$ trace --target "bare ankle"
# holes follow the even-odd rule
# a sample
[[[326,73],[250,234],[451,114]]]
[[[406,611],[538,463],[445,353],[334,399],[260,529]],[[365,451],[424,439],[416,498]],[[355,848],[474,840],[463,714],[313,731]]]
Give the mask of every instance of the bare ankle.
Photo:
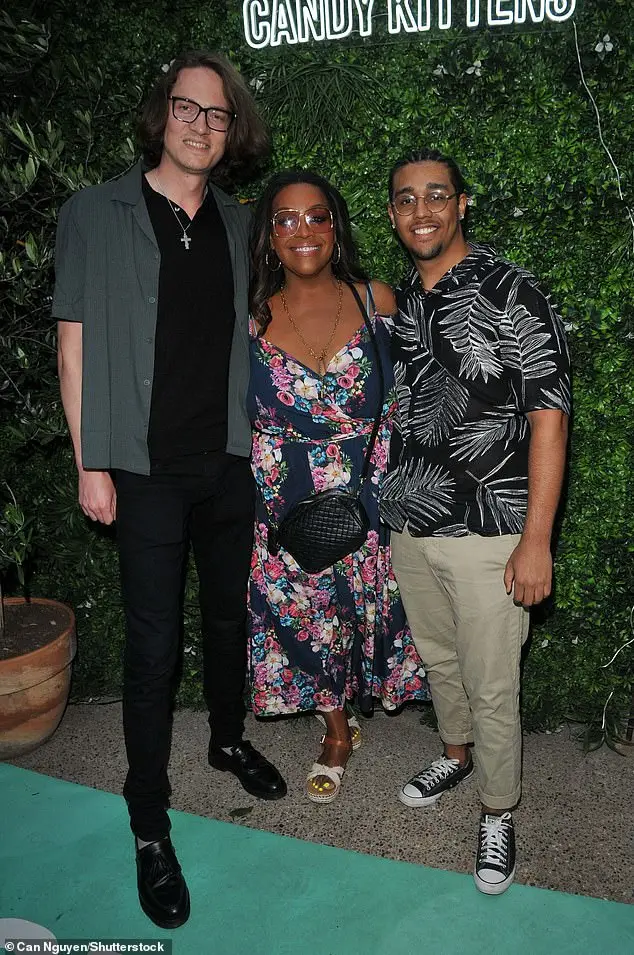
[[[461,744],[457,745],[451,744],[445,744],[444,749],[445,756],[449,759],[457,759],[461,767],[467,764],[470,758],[467,744]]]
[[[501,816],[508,812],[510,813],[513,810],[509,809],[494,809],[487,807],[483,804],[481,810],[482,815]]]

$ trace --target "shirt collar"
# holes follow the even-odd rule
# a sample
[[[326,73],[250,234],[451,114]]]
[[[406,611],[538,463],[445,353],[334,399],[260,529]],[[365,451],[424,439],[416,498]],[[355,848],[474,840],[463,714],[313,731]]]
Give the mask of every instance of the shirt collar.
[[[413,267],[401,286],[405,290],[410,290],[422,294],[441,294],[457,287],[465,285],[481,270],[482,266],[489,266],[495,262],[497,258],[495,251],[491,246],[479,243],[469,243],[469,253],[445,273],[432,289],[426,290],[423,286],[417,269]]]

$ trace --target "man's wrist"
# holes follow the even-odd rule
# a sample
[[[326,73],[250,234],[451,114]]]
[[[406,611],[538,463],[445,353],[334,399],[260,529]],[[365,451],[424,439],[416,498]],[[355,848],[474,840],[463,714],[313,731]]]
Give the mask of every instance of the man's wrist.
[[[534,531],[530,529],[525,529],[521,536],[521,543],[532,547],[550,550],[551,540],[551,532],[545,533],[542,531]]]

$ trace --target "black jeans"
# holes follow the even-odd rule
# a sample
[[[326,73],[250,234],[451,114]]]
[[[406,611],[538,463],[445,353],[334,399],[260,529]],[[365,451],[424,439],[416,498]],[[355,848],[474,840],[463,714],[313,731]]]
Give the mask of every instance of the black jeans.
[[[217,451],[205,456],[204,473],[145,475],[117,471],[117,530],[126,625],[123,701],[123,723],[129,769],[123,792],[128,804],[133,832],[144,841],[159,840],[169,832],[168,808],[170,791],[167,769],[169,759],[175,678],[179,670],[183,587],[189,544],[191,540],[199,579],[199,599],[202,617],[203,683],[213,745],[226,747],[243,739],[245,709],[243,696],[246,670],[246,596],[253,536],[254,508],[254,484],[248,460]]]

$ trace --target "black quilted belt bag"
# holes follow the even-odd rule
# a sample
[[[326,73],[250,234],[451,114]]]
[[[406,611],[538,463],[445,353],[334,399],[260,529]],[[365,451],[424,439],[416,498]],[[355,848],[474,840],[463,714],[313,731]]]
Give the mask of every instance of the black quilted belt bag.
[[[356,492],[331,489],[313,494],[297,502],[284,517],[277,527],[272,523],[268,537],[268,550],[275,555],[281,546],[292,556],[303,570],[309,573],[319,573],[360,548],[366,540],[371,525],[364,506],[360,499],[360,494],[369,471],[370,462],[381,421],[385,388],[383,371],[374,331],[363,303],[355,287],[349,284],[361,312],[370,336],[375,353],[380,381],[380,401],[367,447],[364,462]]]

